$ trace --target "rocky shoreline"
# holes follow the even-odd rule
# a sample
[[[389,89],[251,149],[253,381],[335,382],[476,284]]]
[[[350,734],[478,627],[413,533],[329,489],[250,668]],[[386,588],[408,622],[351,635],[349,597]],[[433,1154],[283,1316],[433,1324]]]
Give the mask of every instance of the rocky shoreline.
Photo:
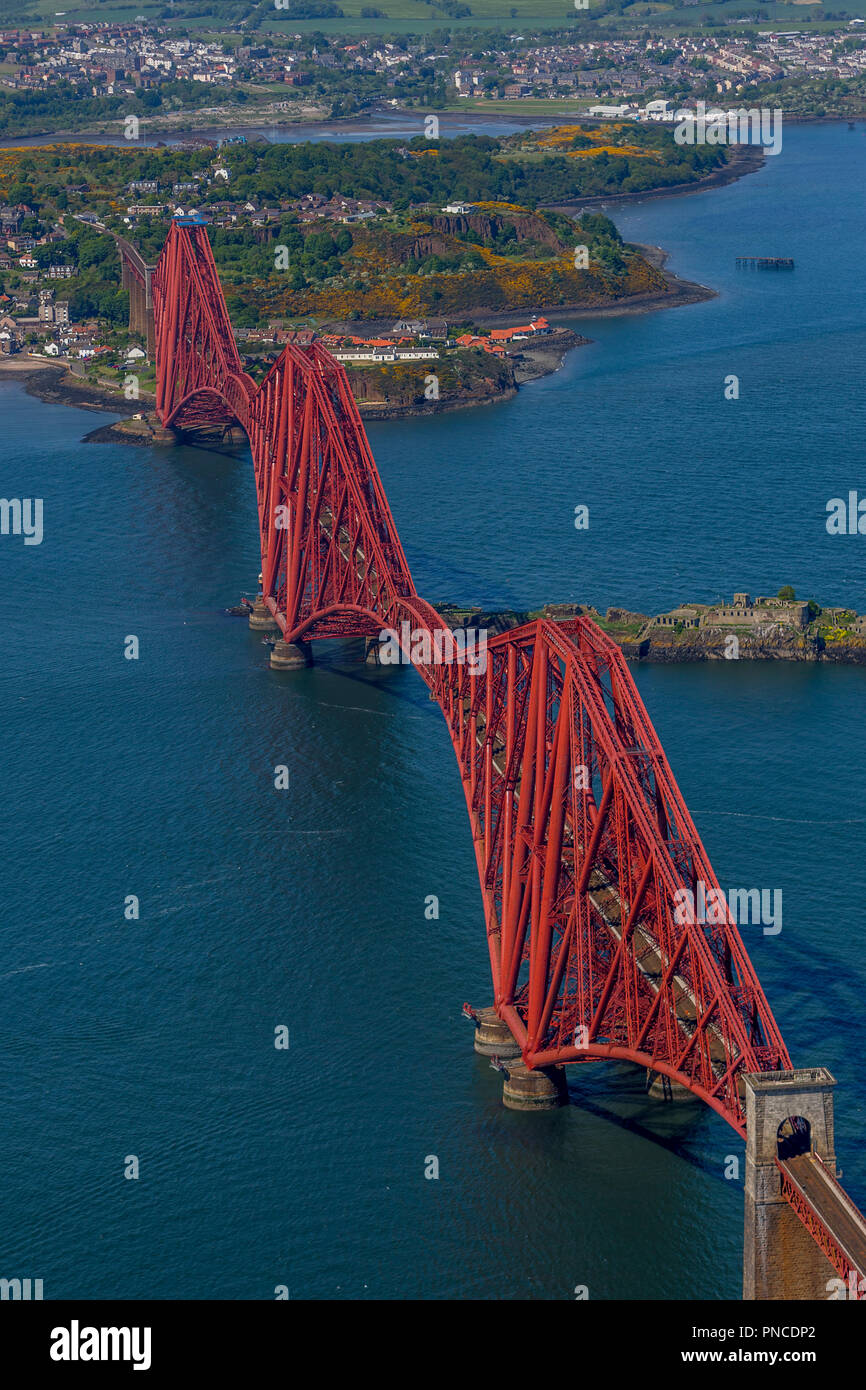
[[[30,395],[45,401],[118,414],[121,420],[90,432],[84,438],[90,442],[123,442],[137,444],[167,443],[170,438],[152,414],[145,415],[141,425],[133,428],[128,419],[150,405],[153,398],[143,395],[140,402],[129,402],[120,394],[77,378],[63,365],[37,364],[31,360],[16,358],[0,361],[0,377],[18,380]],[[447,399],[409,405],[368,402],[359,402],[361,417],[373,420],[397,420],[492,404],[513,399],[520,387],[560,369],[568,352],[592,340],[573,332],[568,343],[527,349],[514,369],[514,387],[477,397]],[[540,306],[538,311],[554,323],[590,318],[646,313],[665,308],[681,307],[715,298],[716,290],[681,278],[664,268],[669,256],[662,248],[632,243],[665,278],[667,290],[589,305]],[[623,202],[678,195],[728,184],[763,166],[765,152],[759,147],[735,147],[727,164],[697,183],[554,205],[550,208],[567,212]],[[482,308],[466,313],[481,327],[495,326],[518,316],[512,311],[491,312]]]
[[[546,206],[553,211],[572,213],[577,209],[583,211],[594,211],[619,205],[666,197],[683,196],[694,193],[699,193],[711,188],[722,187],[762,168],[766,158],[763,147],[759,145],[734,145],[729,147],[729,156],[726,164],[695,181],[640,191],[570,200]]]
[[[162,428],[152,411],[153,397],[143,392],[139,401],[131,402],[107,388],[96,386],[75,376],[63,365],[37,365],[28,359],[14,358],[0,363],[0,379],[14,379],[22,385],[28,394],[47,402],[121,415],[120,420],[91,431],[83,438],[88,442],[121,442],[142,445],[171,443],[175,436]],[[575,347],[589,343],[590,339],[563,330],[547,345],[525,351],[514,369],[515,386],[509,389],[477,396],[394,406],[372,402],[358,402],[362,418],[376,420],[395,420],[493,404],[512,399],[520,386],[552,373],[561,367],[567,353]],[[142,415],[141,421],[130,417]]]
[[[150,428],[131,429],[124,421],[151,405],[154,398],[143,391],[138,402],[127,401],[121,394],[74,376],[64,364],[36,364],[32,359],[18,358],[0,360],[0,378],[16,379],[30,395],[48,402],[119,414],[123,420],[90,432],[85,438],[90,442],[165,443],[167,438],[157,439],[158,423],[146,415],[144,424]],[[361,417],[376,420],[397,420],[493,404],[513,399],[521,386],[560,370],[569,351],[592,343],[589,337],[560,328],[555,338],[539,346],[525,349],[514,365],[514,387],[480,396],[395,406],[359,401]],[[715,290],[683,279],[663,269],[669,255],[661,248],[640,245],[638,249],[664,276],[670,291],[633,296],[592,306],[543,307],[538,311],[556,324],[566,320],[648,313],[658,309],[679,307],[714,298]],[[480,313],[474,320],[485,328],[518,316],[513,312]]]
[[[129,402],[121,395],[77,377],[63,364],[36,364],[33,359],[14,357],[10,359],[0,359],[0,379],[13,379],[23,386],[27,394],[47,402],[68,405],[95,411],[108,411],[128,417],[141,410],[141,402]]]

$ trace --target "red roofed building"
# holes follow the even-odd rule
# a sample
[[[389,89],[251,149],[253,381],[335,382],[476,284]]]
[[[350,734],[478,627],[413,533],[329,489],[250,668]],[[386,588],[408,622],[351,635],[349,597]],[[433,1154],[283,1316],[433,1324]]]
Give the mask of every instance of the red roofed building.
[[[505,347],[501,343],[493,342],[487,338],[466,333],[456,339],[456,344],[461,347],[474,347],[479,348],[488,353],[500,357],[505,355]]]
[[[548,321],[542,317],[527,325],[504,329],[493,329],[490,334],[491,341],[506,342],[549,334],[551,330]]]

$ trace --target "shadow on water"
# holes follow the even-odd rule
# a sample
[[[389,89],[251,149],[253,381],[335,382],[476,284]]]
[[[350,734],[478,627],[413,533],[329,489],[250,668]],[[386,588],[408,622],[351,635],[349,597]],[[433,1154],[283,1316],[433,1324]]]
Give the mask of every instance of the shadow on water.
[[[717,1117],[708,1115],[704,1104],[697,1097],[670,1102],[651,1099],[644,1093],[647,1105],[652,1107],[652,1124],[642,1116],[621,1114],[610,1104],[605,1104],[578,1089],[578,1078],[568,1077],[569,1105],[645,1141],[685,1162],[693,1169],[721,1182],[725,1181],[717,1161],[712,1162],[694,1151],[688,1144],[704,1141],[706,1125]],[[624,1076],[616,1077],[609,1072],[606,1079],[615,1099],[624,1100],[627,1095],[632,1105],[639,1103],[633,1083]],[[730,1141],[739,1146],[744,1142],[737,1136]],[[725,1123],[718,1117],[719,1125]]]

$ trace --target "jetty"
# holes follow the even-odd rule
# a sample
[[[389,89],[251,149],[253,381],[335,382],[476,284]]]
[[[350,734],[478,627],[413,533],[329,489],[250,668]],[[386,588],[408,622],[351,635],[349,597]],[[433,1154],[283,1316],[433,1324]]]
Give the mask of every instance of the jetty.
[[[735,258],[737,268],[769,269],[794,269],[795,263],[793,258],[787,257],[771,257],[739,256]]]

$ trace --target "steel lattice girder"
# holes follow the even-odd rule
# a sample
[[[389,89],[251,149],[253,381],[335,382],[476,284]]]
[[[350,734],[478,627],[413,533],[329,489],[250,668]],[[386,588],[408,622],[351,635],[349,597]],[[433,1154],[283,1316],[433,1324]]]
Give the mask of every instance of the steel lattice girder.
[[[743,1132],[739,1073],[791,1066],[782,1040],[734,923],[677,923],[677,891],[718,884],[619,649],[586,618],[565,625],[539,621],[491,640],[484,674],[458,661],[417,665],[444,713],[460,768],[478,862],[497,1008],[514,1032],[529,1066],[611,1057],[631,1059],[687,1086]],[[237,421],[248,431],[253,455],[261,537],[263,596],[287,640],[410,630],[448,648],[449,628],[417,594],[345,372],[321,346],[285,348],[259,388],[242,372],[205,228],[174,224],[153,279],[158,350],[158,409],[164,423]]]
[[[157,350],[157,412],[166,426],[239,423],[251,441],[259,515],[264,599],[286,640],[394,632],[442,709],[459,765],[479,871],[497,1012],[510,1026],[528,1067],[620,1057],[663,1074],[693,1091],[743,1135],[746,1126],[738,1081],[743,1072],[790,1069],[790,1059],[733,920],[713,924],[678,920],[677,894],[702,882],[708,894],[718,883],[620,649],[586,617],[560,624],[542,620],[499,634],[488,643],[485,662],[432,659],[438,647],[448,653],[451,630],[415,588],[344,369],[321,346],[285,348],[259,388],[242,369],[205,228],[173,224],[152,280]],[[841,1256],[832,1236],[783,1172],[782,1193],[839,1271]],[[419,658],[402,637],[403,624],[430,644]]]

